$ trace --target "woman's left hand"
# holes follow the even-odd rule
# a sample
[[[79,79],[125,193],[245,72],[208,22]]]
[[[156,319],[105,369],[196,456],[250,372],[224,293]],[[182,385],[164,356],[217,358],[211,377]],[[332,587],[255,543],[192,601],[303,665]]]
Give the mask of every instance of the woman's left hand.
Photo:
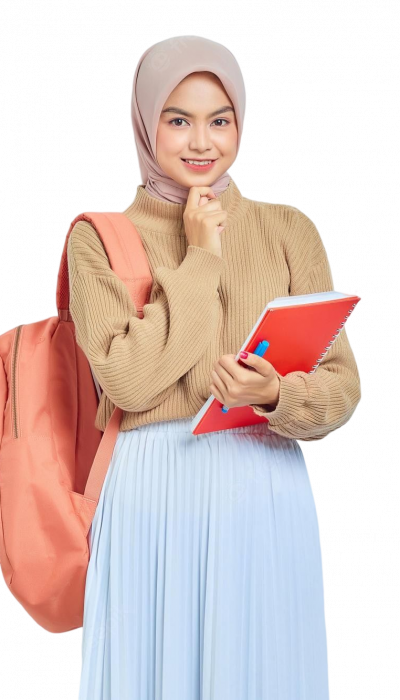
[[[226,354],[214,363],[210,388],[211,393],[222,403],[229,408],[244,406],[252,404],[266,404],[275,407],[279,399],[280,380],[276,371],[272,364],[262,357],[249,352],[247,358],[240,357],[240,361],[246,364],[253,369],[248,369],[235,360],[236,354]]]

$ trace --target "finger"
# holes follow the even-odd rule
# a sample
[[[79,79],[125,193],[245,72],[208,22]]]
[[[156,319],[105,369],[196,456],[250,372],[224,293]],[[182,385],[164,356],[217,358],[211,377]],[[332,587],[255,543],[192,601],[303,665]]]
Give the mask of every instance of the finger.
[[[228,387],[230,382],[235,381],[232,373],[233,369],[228,370],[219,362],[215,365],[215,369],[211,372],[211,376],[217,379],[219,379],[224,383],[226,390]]]
[[[270,370],[268,366],[270,363],[262,357],[251,352],[248,353],[240,353],[239,358],[241,362],[242,362],[250,368],[251,367],[261,374],[265,377],[267,377]],[[247,357],[242,357],[242,355],[247,355]]]
[[[240,377],[240,368],[239,364],[235,359],[236,355],[222,355],[218,361],[216,365],[217,371],[220,376],[225,380],[225,384],[229,379],[236,381],[238,381]]]
[[[225,402],[223,395],[220,392],[218,388],[215,384],[212,383],[210,386],[210,393],[212,393],[218,400],[219,401],[224,404]]]
[[[189,210],[194,209],[198,207],[200,203],[200,199],[202,195],[207,197],[207,199],[216,199],[216,196],[213,191],[211,187],[203,186],[200,187],[194,186],[190,188],[188,196],[186,205],[186,209]]]
[[[229,392],[228,385],[227,387],[226,381],[231,382],[232,380],[231,376],[222,368],[218,366],[218,373],[216,370],[212,370],[211,375],[211,380],[218,388],[224,395]],[[223,373],[221,372],[225,372],[225,380],[219,373]]]

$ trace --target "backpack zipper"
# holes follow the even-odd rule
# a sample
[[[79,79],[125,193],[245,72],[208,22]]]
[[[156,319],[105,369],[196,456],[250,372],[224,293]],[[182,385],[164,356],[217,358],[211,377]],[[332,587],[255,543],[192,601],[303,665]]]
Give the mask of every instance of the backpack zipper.
[[[12,360],[12,401],[13,423],[13,438],[19,438],[18,427],[17,404],[16,391],[16,374],[19,343],[21,333],[22,325],[21,325],[16,328]]]
[[[11,386],[12,408],[13,438],[19,438],[18,414],[17,407],[17,368],[18,354],[20,343],[21,332],[24,324],[22,324],[16,328],[12,357],[12,377]],[[99,400],[100,400],[102,393],[102,389],[101,389],[91,367],[91,369]]]

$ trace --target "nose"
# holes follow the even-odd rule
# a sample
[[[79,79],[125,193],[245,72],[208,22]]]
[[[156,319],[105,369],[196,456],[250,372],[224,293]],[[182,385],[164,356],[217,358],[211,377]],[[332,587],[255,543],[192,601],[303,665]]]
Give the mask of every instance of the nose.
[[[193,130],[191,133],[190,145],[190,149],[197,152],[201,154],[206,151],[212,149],[213,146],[210,132],[207,126],[198,125],[193,128]]]

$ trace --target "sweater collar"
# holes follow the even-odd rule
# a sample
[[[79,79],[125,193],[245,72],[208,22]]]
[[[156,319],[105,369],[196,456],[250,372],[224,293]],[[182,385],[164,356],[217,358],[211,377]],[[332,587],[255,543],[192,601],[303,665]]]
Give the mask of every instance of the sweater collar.
[[[183,220],[183,214],[187,204],[172,203],[153,197],[146,191],[145,186],[141,184],[137,188],[136,196],[133,202],[123,213],[137,226],[147,230],[180,236],[186,236]],[[227,226],[232,224],[244,215],[244,199],[232,177],[228,186],[217,198],[221,203],[222,209],[228,212]]]

